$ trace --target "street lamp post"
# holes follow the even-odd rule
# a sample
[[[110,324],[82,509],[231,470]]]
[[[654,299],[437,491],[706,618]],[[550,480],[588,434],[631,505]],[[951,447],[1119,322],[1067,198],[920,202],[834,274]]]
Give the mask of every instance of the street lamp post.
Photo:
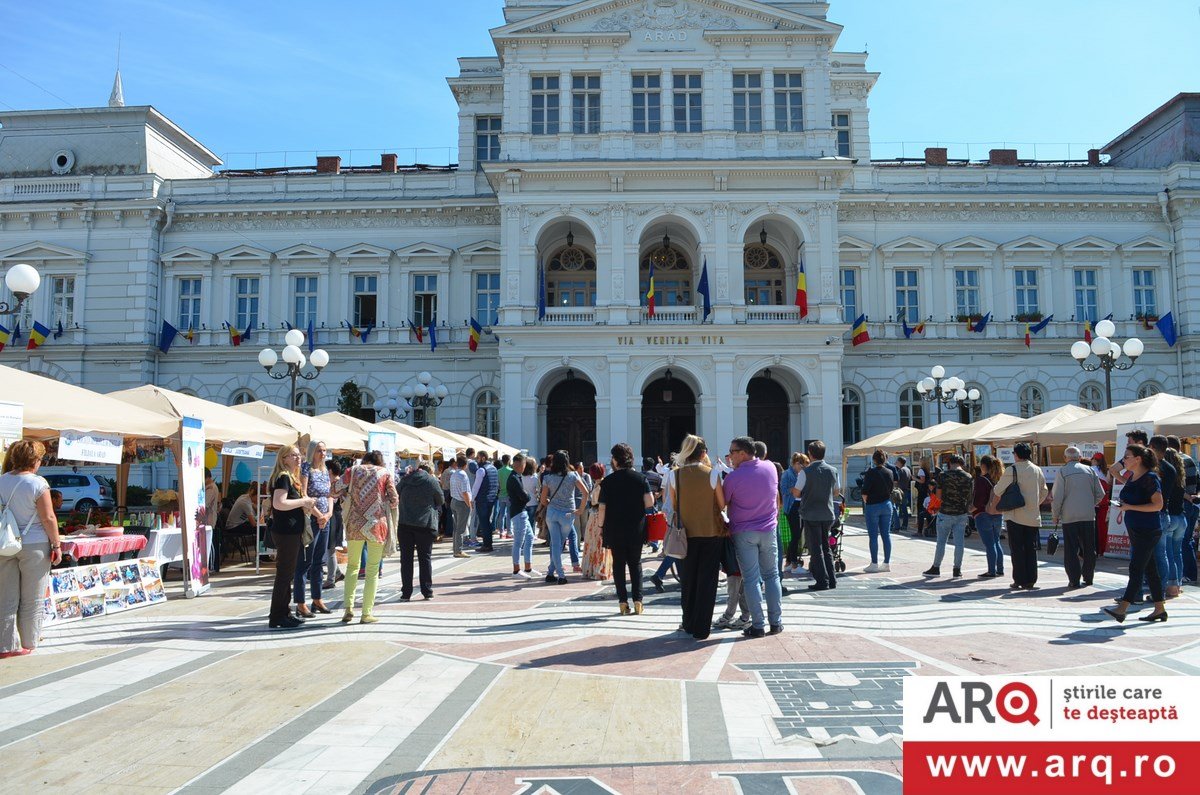
[[[1096,335],[1090,343],[1085,340],[1079,340],[1073,343],[1070,349],[1071,355],[1085,371],[1092,372],[1103,369],[1105,377],[1106,408],[1113,408],[1111,374],[1113,370],[1128,370],[1133,366],[1137,359],[1144,351],[1144,344],[1138,337],[1129,337],[1122,346],[1111,340],[1116,332],[1115,324],[1108,320],[1100,320],[1095,327]],[[1092,362],[1088,360],[1094,355],[1098,361]]]
[[[280,355],[270,348],[263,348],[258,355],[258,362],[272,379],[281,380],[290,378],[291,384],[290,401],[289,408],[296,411],[297,379],[314,380],[329,363],[329,354],[321,348],[312,352],[311,363],[315,369],[305,372],[306,358],[301,348],[305,342],[305,333],[297,329],[290,329],[285,336],[286,345]],[[275,365],[279,362],[281,355],[286,368],[283,372],[275,370]]]
[[[40,286],[41,277],[36,269],[26,263],[16,263],[5,274],[4,280],[7,288],[16,297],[16,306],[11,306],[6,302],[0,300],[0,316],[16,316],[20,311],[24,303]]]
[[[966,384],[962,379],[955,376],[945,378],[945,367],[936,364],[931,370],[931,374],[917,383],[918,392],[924,401],[937,403],[938,424],[942,423],[942,408],[966,407],[971,408],[979,403],[981,395],[977,388],[966,389]]]
[[[445,385],[440,383],[433,385],[434,378],[428,371],[422,371],[417,376],[414,383],[408,383],[398,389],[394,388],[389,389],[387,398],[380,398],[375,401],[374,408],[377,414],[387,413],[391,419],[404,418],[411,412],[414,416],[414,423],[420,428],[422,424],[426,424],[424,410],[440,406],[450,392]],[[416,409],[422,409],[420,424],[415,419]]]

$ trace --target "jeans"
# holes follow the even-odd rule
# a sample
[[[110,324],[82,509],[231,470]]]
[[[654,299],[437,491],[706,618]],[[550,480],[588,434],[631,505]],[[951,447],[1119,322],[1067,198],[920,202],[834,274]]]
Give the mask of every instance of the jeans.
[[[358,559],[365,548],[367,556],[365,574],[365,582],[362,605],[364,615],[372,615],[378,580],[378,576],[383,553],[383,544],[374,541],[352,540],[348,542],[350,560]],[[353,610],[358,580],[358,571],[352,564],[347,571],[344,589],[344,609],[348,611]]]
[[[936,525],[937,539],[933,566],[937,567],[941,565],[945,552],[947,540],[952,537],[954,544],[954,568],[960,570],[964,554],[964,540],[969,514],[953,514],[941,513]]]
[[[494,530],[493,519],[494,500],[489,500],[487,496],[481,494],[475,505],[475,511],[478,533],[482,540],[482,550],[492,549]]]
[[[524,562],[527,567],[531,565],[532,548],[534,535],[529,514],[526,510],[513,511],[511,518],[513,535],[512,558],[514,568],[518,566],[520,557],[523,552]]]
[[[580,564],[579,541],[578,534],[574,520],[574,514],[572,513],[572,522],[564,538],[573,567],[578,567]]]
[[[1143,577],[1148,582],[1152,601],[1161,603],[1164,599],[1162,583],[1157,569],[1152,559],[1159,539],[1162,534],[1160,530],[1137,530],[1127,527],[1130,545],[1129,579],[1122,600],[1133,603],[1140,594]]]
[[[975,515],[975,524],[980,536],[987,557],[988,573],[995,575],[1004,575],[1004,554],[1000,539],[1000,533],[1002,517],[1000,514],[991,514],[983,512]]]
[[[879,539],[883,538],[884,562],[890,564],[890,557],[892,548],[890,535],[892,530],[893,510],[893,505],[889,499],[879,503],[865,505],[864,511],[869,537],[869,545],[872,564],[878,564],[878,555]]]
[[[414,554],[418,565],[420,590],[423,596],[432,597],[432,545],[437,532],[436,528],[428,528],[401,524],[397,529],[399,551],[401,555],[401,578],[402,582],[401,597],[411,597]]]
[[[777,538],[774,532],[742,531],[732,535],[743,580],[743,586],[754,628],[764,629],[764,619],[760,583],[765,593],[767,608],[767,619],[771,626],[779,626],[782,622],[781,602],[782,594],[777,565]]]
[[[549,506],[546,513],[546,519],[549,531],[549,543],[550,563],[547,574],[552,574],[560,579],[565,577],[562,561],[562,553],[564,538],[574,531],[574,513],[569,510],[564,510]]]
[[[664,555],[662,562],[659,566],[655,573],[655,577],[661,578],[667,574],[672,565],[676,565],[679,561],[672,557]]]
[[[1182,571],[1183,579],[1195,582],[1197,578],[1197,570],[1196,553],[1194,541],[1194,530],[1196,526],[1197,519],[1200,519],[1200,507],[1188,501],[1184,502],[1185,529],[1182,541]]]
[[[736,612],[740,609],[739,620],[744,620],[749,617],[749,607],[746,600],[741,575],[727,575],[726,579],[727,589],[727,598],[726,607],[722,617],[726,621],[732,621]]]
[[[1064,565],[1070,585],[1075,586],[1082,584],[1091,585],[1095,569],[1096,553],[1095,546],[1096,530],[1094,521],[1083,521],[1081,522],[1064,522],[1062,526],[1065,546],[1064,555]]]
[[[50,543],[46,542],[24,543],[16,555],[0,557],[0,652],[13,652],[23,648],[32,650],[37,647],[43,621],[42,602],[48,583],[51,566],[50,557]]]
[[[508,496],[502,496],[498,498],[494,512],[494,526],[502,532],[507,532],[510,519],[510,502]]]
[[[468,528],[471,512],[465,501],[459,500],[451,500],[452,516],[451,524],[453,528],[452,532],[453,552],[457,554],[462,552],[463,540]]]
[[[1182,572],[1183,561],[1182,556],[1182,546],[1187,522],[1185,514],[1170,515],[1167,527],[1159,544],[1164,546],[1167,566],[1167,572],[1163,576],[1165,586],[1181,586],[1183,577]]]
[[[300,605],[305,603],[305,577],[309,580],[312,599],[317,601],[322,599],[323,574],[322,570],[329,537],[329,524],[324,528],[318,528],[315,516],[310,518],[313,539],[312,543],[298,552],[298,560],[293,582],[293,594],[295,602]]]

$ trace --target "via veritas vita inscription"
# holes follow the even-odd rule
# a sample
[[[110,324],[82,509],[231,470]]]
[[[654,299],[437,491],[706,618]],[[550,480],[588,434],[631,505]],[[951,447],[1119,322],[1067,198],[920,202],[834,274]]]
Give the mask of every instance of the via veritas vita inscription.
[[[639,345],[658,346],[682,346],[695,344],[704,345],[725,345],[724,337],[719,335],[679,336],[661,335],[657,336],[617,336],[617,346],[635,346]]]

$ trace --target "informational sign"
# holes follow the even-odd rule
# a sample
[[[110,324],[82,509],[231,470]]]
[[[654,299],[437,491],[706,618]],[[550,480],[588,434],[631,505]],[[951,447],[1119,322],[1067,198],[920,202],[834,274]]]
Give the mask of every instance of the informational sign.
[[[992,448],[990,444],[976,444],[974,447],[974,454],[977,459],[981,458],[986,455],[990,455],[992,451]]]
[[[397,441],[395,433],[371,431],[368,435],[368,451],[378,451],[382,453],[384,458],[385,466],[394,467],[397,447]]]
[[[1001,447],[996,450],[998,458],[1007,466],[1012,465],[1015,461],[1012,447]]]
[[[221,451],[221,455],[243,458],[262,459],[264,455],[264,445],[247,442],[227,442],[223,444]]]
[[[1108,545],[1104,555],[1109,557],[1128,558],[1130,554],[1130,545],[1127,531],[1121,518],[1121,513],[1117,507],[1110,505],[1108,521]],[[1144,431],[1148,438],[1154,434],[1153,422],[1118,424],[1116,431],[1116,441],[1115,465],[1123,460],[1128,441],[1125,435],[1135,430]],[[1113,484],[1113,500],[1119,501],[1121,484]]]
[[[446,461],[450,461],[455,459],[457,452],[454,448],[449,447],[445,447],[441,449],[442,460]]]
[[[57,457],[63,460],[119,465],[122,460],[124,440],[121,434],[107,434],[92,432],[82,432],[71,430],[62,430],[60,434]]]
[[[1103,453],[1104,444],[1097,442],[1080,442],[1073,444],[1080,450],[1081,456],[1081,460],[1090,461],[1096,453]]]
[[[183,539],[185,587],[185,595],[190,598],[201,594],[208,588],[207,531],[216,517],[205,517],[205,481],[204,477],[205,439],[202,419],[185,416],[181,422],[180,485],[179,492]]]
[[[158,560],[153,558],[142,558],[53,570],[43,593],[43,624],[73,622],[165,602],[167,598],[162,584]]]

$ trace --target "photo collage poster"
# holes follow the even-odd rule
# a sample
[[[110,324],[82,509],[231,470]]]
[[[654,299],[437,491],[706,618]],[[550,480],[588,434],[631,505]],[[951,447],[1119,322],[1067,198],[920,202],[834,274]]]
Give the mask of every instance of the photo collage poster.
[[[183,417],[181,424],[180,485],[179,494],[185,557],[184,570],[187,581],[185,591],[189,596],[199,595],[209,588],[207,528],[216,518],[203,516],[205,505],[205,437],[202,420],[190,417]]]
[[[113,614],[166,601],[158,560],[154,558],[141,558],[52,570],[44,594],[42,609],[44,624],[70,622]]]

